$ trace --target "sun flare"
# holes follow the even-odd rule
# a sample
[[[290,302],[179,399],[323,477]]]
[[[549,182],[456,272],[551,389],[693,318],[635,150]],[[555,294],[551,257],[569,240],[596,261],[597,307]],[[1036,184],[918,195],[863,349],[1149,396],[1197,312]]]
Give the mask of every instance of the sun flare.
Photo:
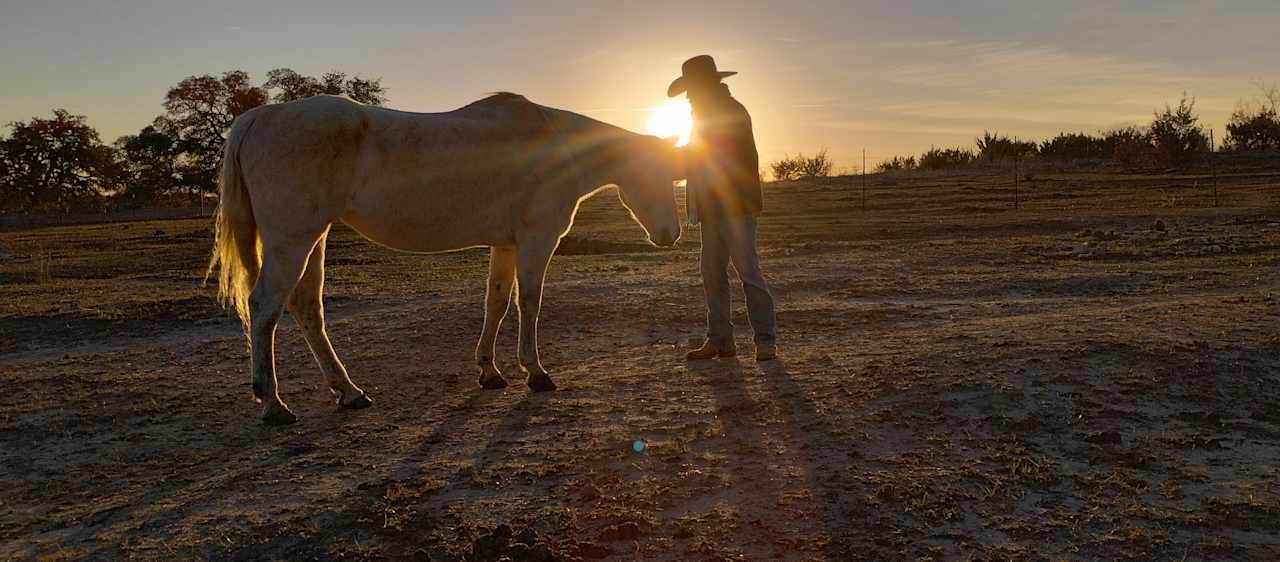
[[[682,99],[668,101],[663,104],[652,109],[652,113],[648,125],[649,133],[663,138],[678,136],[677,146],[685,146],[689,141],[692,122],[689,103]]]

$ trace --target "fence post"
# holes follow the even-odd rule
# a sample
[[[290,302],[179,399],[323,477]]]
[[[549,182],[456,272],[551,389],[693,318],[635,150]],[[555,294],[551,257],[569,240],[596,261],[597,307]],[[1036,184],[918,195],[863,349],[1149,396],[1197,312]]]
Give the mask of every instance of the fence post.
[[[1019,184],[1020,182],[1019,173],[1020,155],[1015,153],[1014,166],[1014,197],[1015,209],[1019,209]]]
[[[1218,176],[1216,172],[1216,145],[1214,137],[1214,129],[1211,128],[1209,132],[1210,140],[1210,163],[1213,185],[1214,206],[1215,208],[1219,206],[1218,186]]]
[[[866,151],[863,147],[862,152],[861,185],[861,202],[862,210],[865,214],[866,208]]]

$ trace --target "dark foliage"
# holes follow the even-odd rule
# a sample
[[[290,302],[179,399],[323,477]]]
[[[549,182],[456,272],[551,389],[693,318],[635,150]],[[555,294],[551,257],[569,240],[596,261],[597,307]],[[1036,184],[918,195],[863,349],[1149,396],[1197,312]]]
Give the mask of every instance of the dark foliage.
[[[1035,155],[1038,151],[1037,143],[1029,141],[1022,141],[986,131],[985,130],[983,136],[976,139],[976,143],[978,150],[978,156],[982,159],[989,162],[1009,160]]]
[[[272,93],[271,100],[277,103],[292,101],[323,94],[347,96],[356,101],[370,105],[381,106],[386,102],[386,90],[379,79],[370,80],[357,77],[348,78],[347,73],[331,71],[318,78],[302,75],[288,68],[280,68],[268,71],[268,78],[263,87]]]
[[[1280,117],[1274,109],[1264,109],[1252,114],[1243,113],[1238,110],[1231,117],[1230,121],[1226,126],[1227,136],[1224,140],[1224,147],[1230,150],[1271,150],[1280,149]]]
[[[97,132],[87,124],[86,117],[72,114],[62,109],[54,109],[52,119],[33,117],[30,121],[10,123],[12,134],[0,142],[0,209],[82,209],[97,207],[105,196],[119,183],[122,173],[116,150],[102,143]]]
[[[252,84],[247,73],[237,70],[223,73],[220,77],[211,75],[188,77],[169,90],[164,101],[165,114],[156,120],[154,127],[176,140],[182,156],[183,175],[200,190],[211,191],[215,190],[217,173],[225,134],[236,117],[251,109],[267,102],[268,96],[266,90]]]
[[[1135,126],[1130,126],[1112,130],[1102,134],[1104,153],[1109,153],[1111,159],[1129,168],[1148,168],[1157,164],[1156,150],[1149,131]]]
[[[913,170],[917,168],[917,159],[913,156],[902,157],[898,156],[894,156],[893,158],[880,162],[877,167],[880,172]]]
[[[236,117],[268,101],[285,102],[321,94],[346,95],[363,103],[380,106],[386,101],[385,90],[378,80],[351,78],[340,72],[330,72],[318,78],[301,75],[290,69],[283,68],[270,71],[267,82],[262,86],[253,85],[247,73],[238,70],[225,72],[219,77],[208,75],[186,78],[169,91],[165,101],[166,114],[156,120],[155,127],[177,140],[180,153],[179,160],[180,174],[186,184],[196,190],[213,191],[216,186],[217,169],[221,156],[224,136]]]
[[[977,156],[971,151],[963,148],[945,149],[933,148],[919,157],[918,169],[925,170],[941,170],[969,165],[977,160]]]
[[[181,152],[178,140],[153,126],[147,126],[137,134],[120,137],[116,142],[116,147],[122,154],[125,179],[118,197],[123,206],[136,208],[159,203],[183,185],[180,161]]]
[[[830,175],[833,167],[833,161],[827,156],[827,150],[823,149],[811,158],[800,154],[794,157],[786,156],[782,159],[771,163],[770,166],[774,179],[780,181],[787,181],[812,177],[825,177]]]
[[[167,91],[163,104],[165,113],[137,134],[120,137],[113,147],[102,143],[97,132],[86,124],[85,117],[72,115],[64,110],[55,110],[53,119],[36,118],[11,124],[12,136],[0,138],[0,211],[19,210],[89,208],[113,204],[136,207],[156,204],[188,191],[195,197],[214,191],[226,133],[237,116],[270,101],[284,102],[320,94],[342,94],[365,104],[382,105],[387,100],[381,81],[349,76],[341,72],[329,72],[318,78],[304,76],[284,67],[271,71],[264,86],[254,85],[246,72],[237,70],[185,78]]]
[[[1163,112],[1157,112],[1150,128],[1150,137],[1158,162],[1162,165],[1174,167],[1183,167],[1197,164],[1209,150],[1208,138],[1199,122],[1194,110],[1195,100],[1184,96],[1176,108],[1167,106]]]
[[[1257,86],[1261,94],[1251,102],[1241,100],[1226,126],[1227,135],[1224,141],[1224,148],[1228,150],[1244,151],[1253,150],[1273,150],[1280,149],[1280,88],[1259,82]]]
[[[1110,150],[1104,138],[1083,133],[1061,133],[1056,136],[1041,143],[1039,153],[1042,157],[1057,160],[1095,159],[1110,159],[1114,151]]]

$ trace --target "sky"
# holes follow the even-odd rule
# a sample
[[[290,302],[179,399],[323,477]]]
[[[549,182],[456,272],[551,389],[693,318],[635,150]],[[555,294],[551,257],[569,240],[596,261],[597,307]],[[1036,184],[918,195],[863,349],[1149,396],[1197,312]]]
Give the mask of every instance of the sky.
[[[60,107],[86,116],[107,141],[142,128],[161,112],[165,90],[185,77],[242,68],[260,83],[271,68],[286,67],[314,76],[333,69],[383,80],[392,107],[413,111],[447,111],[496,91],[515,91],[545,105],[568,109],[643,133],[683,60],[697,54],[713,54],[721,68],[740,72],[726,81],[752,114],[762,161],[827,148],[841,172],[859,167],[863,148],[870,164],[894,155],[919,153],[933,146],[969,146],[985,129],[1032,140],[1066,131],[1089,131],[1149,122],[1153,111],[1177,102],[1183,93],[1196,97],[1202,120],[1219,133],[1237,102],[1257,95],[1256,82],[1280,83],[1280,2],[1273,0],[1070,1],[912,0],[749,2],[611,2],[568,0],[517,1],[141,0],[0,0],[0,123],[24,120]]]

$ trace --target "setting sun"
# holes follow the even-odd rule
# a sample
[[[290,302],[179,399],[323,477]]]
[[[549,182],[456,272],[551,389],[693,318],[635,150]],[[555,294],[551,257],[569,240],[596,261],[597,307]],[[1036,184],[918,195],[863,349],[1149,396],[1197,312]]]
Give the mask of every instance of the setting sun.
[[[678,136],[677,146],[684,146],[689,142],[691,126],[691,116],[689,103],[682,99],[668,101],[653,109],[648,125],[648,133],[664,138]]]

